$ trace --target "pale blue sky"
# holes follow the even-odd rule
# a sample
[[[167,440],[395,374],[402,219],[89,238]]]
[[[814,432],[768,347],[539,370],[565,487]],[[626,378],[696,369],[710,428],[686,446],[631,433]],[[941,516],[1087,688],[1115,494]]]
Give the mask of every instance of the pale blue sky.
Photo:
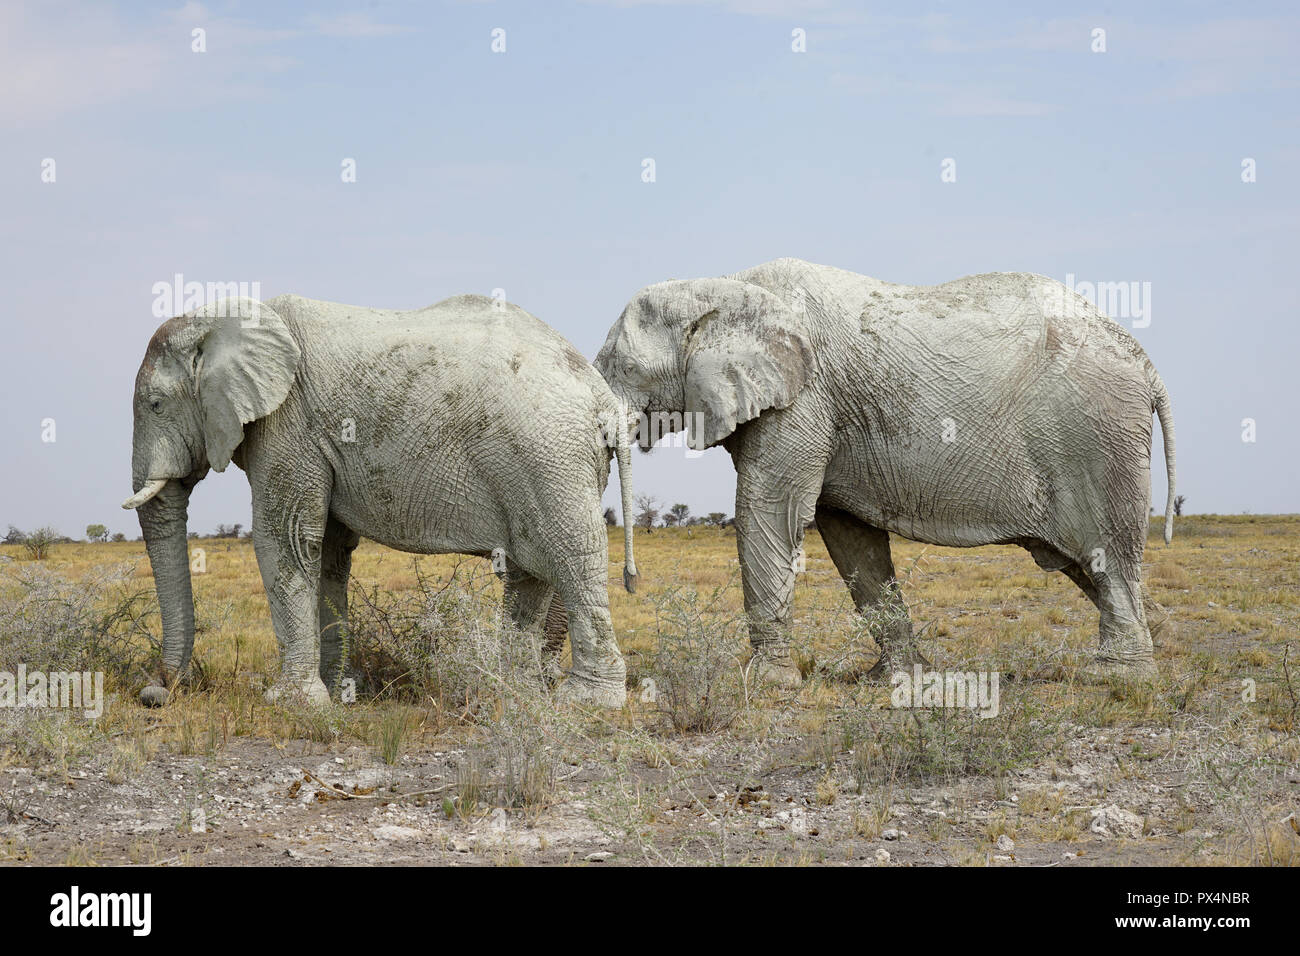
[[[263,291],[404,309],[494,287],[555,327],[590,358],[634,290],[659,279],[728,273],[779,256],[803,257],[898,282],[931,284],[982,271],[1029,271],[1075,281],[1151,283],[1150,326],[1134,329],[1170,388],[1177,427],[1179,484],[1191,511],[1299,511],[1296,259],[1300,160],[1300,15],[1290,3],[1053,4],[1047,19],[1040,4],[861,4],[790,1],[344,4],[306,8],[266,3],[4,3],[0,9],[0,251],[4,280],[0,526],[52,524],[78,537],[90,521],[139,534],[119,503],[130,491],[131,384],[151,331],[152,284],[172,278],[259,282]],[[687,461],[680,450],[633,458],[637,489],[699,511],[733,511],[734,475],[722,451]],[[235,468],[200,485],[191,502],[191,528],[250,519],[247,479]],[[340,182],[343,158],[357,160],[357,183]],[[206,29],[207,53],[190,52],[193,28]],[[506,53],[491,53],[491,30],[506,30]],[[1257,442],[1242,442],[1242,418],[1257,420]],[[793,29],[806,30],[807,53],[791,52]],[[941,182],[941,162],[956,159],[957,182]],[[644,157],[655,159],[657,182],[640,181]],[[1257,183],[1241,182],[1245,157],[1256,160]],[[1163,466],[1157,454],[1154,501],[1164,498]],[[41,182],[43,159],[56,160],[56,182]],[[1096,27],[1106,29],[1106,53],[1091,52]],[[56,442],[41,441],[45,418],[56,420]]]

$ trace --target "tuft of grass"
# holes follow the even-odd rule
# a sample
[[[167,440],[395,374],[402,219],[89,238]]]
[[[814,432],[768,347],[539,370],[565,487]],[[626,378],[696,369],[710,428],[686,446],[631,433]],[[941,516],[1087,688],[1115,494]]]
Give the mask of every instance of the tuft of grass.
[[[941,708],[882,710],[865,705],[850,709],[844,718],[844,746],[853,752],[852,769],[862,793],[871,787],[905,782],[951,781],[971,774],[999,778],[1052,752],[1062,738],[1060,714],[1025,691],[1008,688],[1002,691],[998,717],[983,719],[974,710]]]
[[[395,766],[407,750],[409,739],[420,725],[420,715],[413,709],[399,704],[383,711],[380,715],[374,729],[374,746],[381,760],[388,766]]]
[[[656,646],[649,666],[654,684],[653,701],[676,733],[715,733],[730,727],[745,705],[747,675],[740,658],[747,638],[740,617],[720,607],[726,587],[714,588],[705,599],[694,588],[668,587],[654,598]]]

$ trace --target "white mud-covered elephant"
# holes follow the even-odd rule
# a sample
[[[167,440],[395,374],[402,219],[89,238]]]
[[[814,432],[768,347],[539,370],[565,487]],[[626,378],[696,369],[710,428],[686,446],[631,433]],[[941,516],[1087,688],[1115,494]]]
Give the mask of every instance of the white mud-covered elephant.
[[[263,301],[228,299],[167,321],[153,335],[138,373],[134,392],[133,495],[123,506],[137,509],[155,576],[163,623],[162,683],[185,675],[193,647],[194,619],[186,539],[187,504],[193,486],[211,469],[223,471],[232,461],[247,473],[252,491],[254,545],[282,658],[282,674],[269,696],[293,692],[326,703],[338,676],[351,554],[362,536],[405,552],[494,555],[505,579],[506,607],[518,627],[541,628],[554,596],[566,606],[574,664],[560,691],[567,698],[618,707],[625,699],[625,670],[607,610],[608,546],[601,505],[612,453],[618,454],[624,516],[631,515],[629,455],[622,414],[602,377],[563,337],[521,308],[476,295],[457,296],[417,311],[389,311],[317,301],[290,295]],[[631,590],[636,575],[628,520],[624,584]],[[166,692],[155,686],[144,693],[150,703],[166,699]]]
[[[1140,345],[1125,329],[1058,282],[1032,274],[1002,273],[971,276],[933,287],[908,287],[794,259],[780,259],[727,277],[663,282],[638,291],[615,323],[595,362],[619,399],[640,415],[642,447],[661,430],[686,427],[693,447],[724,446],[737,469],[735,525],[752,646],[765,667],[782,682],[798,681],[787,650],[795,563],[806,525],[813,519],[859,610],[879,609],[880,674],[920,659],[896,583],[888,533],[941,546],[1021,544],[1042,568],[1062,571],[1083,590],[1100,611],[1100,652],[1090,675],[1143,676],[1155,673],[1149,613],[1141,566],[1148,529],[1152,411],[1159,415],[1169,478],[1164,534],[1171,536],[1175,441],[1168,392]]]

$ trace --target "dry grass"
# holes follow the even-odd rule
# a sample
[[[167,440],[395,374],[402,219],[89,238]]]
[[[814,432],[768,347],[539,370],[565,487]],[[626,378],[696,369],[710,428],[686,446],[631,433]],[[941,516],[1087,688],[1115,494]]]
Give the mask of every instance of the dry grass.
[[[1002,685],[1003,720],[974,722],[965,715],[889,713],[887,691],[858,681],[876,653],[817,534],[809,532],[795,597],[796,639],[811,678],[796,696],[745,686],[735,535],[725,528],[661,529],[637,535],[640,593],[629,596],[621,587],[622,532],[610,531],[610,611],[629,666],[630,704],[620,715],[563,720],[547,715],[543,697],[474,692],[480,706],[421,693],[364,695],[358,705],[317,710],[265,704],[260,690],[278,671],[278,655],[251,541],[197,540],[207,571],[193,576],[202,627],[195,642],[204,680],[159,713],[132,704],[134,672],[109,673],[109,691],[124,695],[92,726],[55,715],[26,716],[22,731],[6,734],[2,757],[69,775],[94,751],[104,754],[111,782],[128,780],[159,753],[214,754],[241,737],[327,749],[342,740],[360,741],[386,766],[449,737],[476,748],[459,769],[459,796],[448,797],[447,808],[462,818],[493,803],[538,811],[553,797],[564,762],[608,761],[608,791],[621,793],[620,809],[601,811],[640,841],[659,813],[629,774],[633,766],[665,773],[671,787],[692,789],[704,777],[683,751],[682,731],[708,731],[741,745],[766,741],[780,728],[800,737],[814,804],[851,807],[856,832],[870,839],[885,825],[894,788],[981,775],[998,780],[1019,767],[1039,764],[1072,728],[1177,728],[1211,724],[1254,755],[1247,760],[1207,754],[1194,770],[1222,799],[1239,799],[1243,823],[1225,862],[1296,862],[1292,833],[1275,825],[1285,807],[1249,805],[1249,783],[1260,768],[1295,759],[1300,666],[1300,516],[1198,516],[1180,521],[1173,546],[1165,547],[1155,521],[1146,556],[1151,593],[1173,615],[1174,629],[1156,649],[1162,677],[1152,686],[1085,687],[1071,680],[1077,664],[1095,651],[1097,618],[1093,607],[1063,575],[1041,572],[1019,548],[945,549],[894,539],[894,557],[924,650],[938,668],[996,670],[1018,678]],[[390,603],[479,562],[452,555],[412,557],[364,541],[353,559],[356,585]],[[130,584],[149,593],[153,581],[142,543],[56,544],[39,569],[75,581],[124,565]],[[1021,804],[1020,833],[1058,841],[1077,841],[1087,828],[1079,812],[1039,795]],[[689,656],[668,678],[722,688],[707,712],[691,713],[699,701],[642,701],[643,680],[661,678],[672,662],[664,653]],[[22,590],[14,576],[33,568],[21,546],[0,546],[0,603],[11,609]],[[476,601],[500,602],[500,586],[484,567],[474,573]],[[1118,777],[1144,774],[1152,745],[1135,744]],[[719,809],[719,835],[707,856],[727,860],[728,817]],[[1017,829],[1006,818],[985,823],[985,840]],[[147,611],[130,619],[129,628],[158,628]],[[740,785],[707,777],[705,792]]]

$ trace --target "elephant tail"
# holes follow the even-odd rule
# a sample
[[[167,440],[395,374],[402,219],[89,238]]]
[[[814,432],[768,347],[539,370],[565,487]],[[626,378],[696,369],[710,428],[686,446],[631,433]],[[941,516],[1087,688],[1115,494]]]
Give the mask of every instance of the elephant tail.
[[[1158,417],[1162,434],[1167,476],[1167,498],[1164,527],[1164,540],[1167,545],[1171,543],[1173,534],[1173,522],[1175,507],[1175,439],[1171,405],[1166,387],[1152,365],[1148,361],[1148,376],[1153,392],[1153,409]]]
[[[635,593],[638,576],[634,558],[633,538],[634,534],[634,511],[633,492],[631,482],[631,454],[625,413],[621,407],[616,410],[617,434],[616,452],[618,465],[625,544],[624,583],[626,590],[630,593]]]

